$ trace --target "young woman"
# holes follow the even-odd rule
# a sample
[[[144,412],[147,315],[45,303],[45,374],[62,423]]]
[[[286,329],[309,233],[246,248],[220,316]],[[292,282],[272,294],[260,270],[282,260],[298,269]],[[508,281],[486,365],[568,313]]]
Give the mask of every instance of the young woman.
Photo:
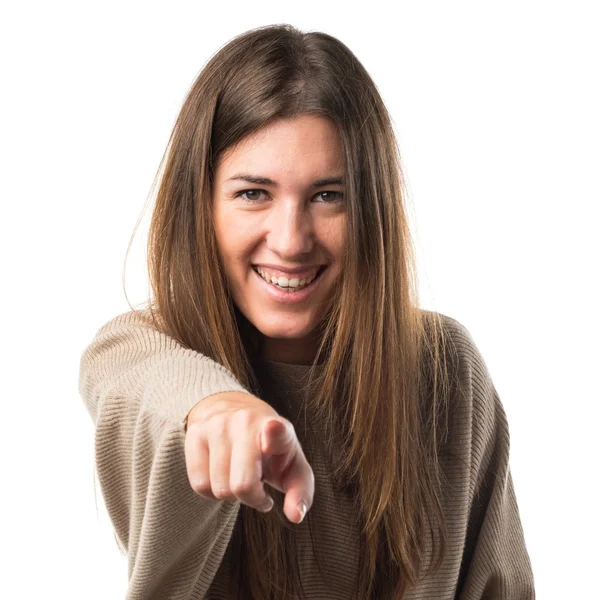
[[[80,392],[96,425],[96,464],[105,502],[119,541],[128,554],[129,599],[237,598],[526,600],[534,598],[534,584],[509,467],[509,433],[505,413],[484,361],[467,329],[451,317],[418,308],[415,265],[406,215],[399,155],[388,113],[368,73],[345,45],[325,33],[304,33],[285,25],[259,28],[236,37],[211,58],[191,88],[178,117],[165,156],[149,238],[149,269],[154,296],[145,308],[118,315],[101,327],[81,357]]]

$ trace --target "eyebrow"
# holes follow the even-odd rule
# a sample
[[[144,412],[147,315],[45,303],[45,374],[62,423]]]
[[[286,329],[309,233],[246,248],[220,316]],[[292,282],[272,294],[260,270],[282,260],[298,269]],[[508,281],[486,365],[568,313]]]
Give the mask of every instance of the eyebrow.
[[[225,181],[239,180],[261,185],[269,185],[274,187],[278,187],[277,182],[267,177],[249,174],[247,173],[239,173],[228,179]],[[330,177],[317,180],[312,183],[310,187],[314,188],[330,185],[344,185],[343,177]]]

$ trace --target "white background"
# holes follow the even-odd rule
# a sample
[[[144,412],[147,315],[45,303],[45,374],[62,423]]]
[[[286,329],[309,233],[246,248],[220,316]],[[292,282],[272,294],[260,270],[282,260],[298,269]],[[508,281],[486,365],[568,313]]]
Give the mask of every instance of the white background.
[[[392,3],[282,2],[22,2],[3,5],[0,15],[1,94],[0,99],[2,310],[4,347],[1,426],[2,494],[3,598],[121,599],[126,587],[126,562],[118,551],[97,485],[97,512],[94,495],[93,424],[77,391],[79,357],[98,327],[114,315],[130,310],[122,287],[125,254],[138,217],[144,216],[130,250],[125,282],[129,300],[137,307],[148,295],[144,252],[150,208],[144,209],[158,164],[185,94],[208,58],[234,36],[256,26],[286,22],[305,30],[324,30],[347,44],[372,75],[395,122],[410,193],[409,203],[418,252],[422,305],[454,317],[469,329],[486,361],[507,413],[511,437],[511,467],[539,599],[600,598],[597,585],[599,521],[595,485],[599,475],[598,228],[600,140],[600,22],[595,1],[430,2],[417,0]]]

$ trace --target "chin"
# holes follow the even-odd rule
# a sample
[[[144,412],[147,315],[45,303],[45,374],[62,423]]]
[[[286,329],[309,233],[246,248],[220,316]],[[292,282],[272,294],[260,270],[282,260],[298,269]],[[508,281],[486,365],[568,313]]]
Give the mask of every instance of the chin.
[[[275,339],[300,340],[311,334],[315,327],[313,323],[307,323],[304,321],[295,323],[291,319],[289,323],[274,323],[262,318],[254,321],[254,324],[260,333],[269,338]]]

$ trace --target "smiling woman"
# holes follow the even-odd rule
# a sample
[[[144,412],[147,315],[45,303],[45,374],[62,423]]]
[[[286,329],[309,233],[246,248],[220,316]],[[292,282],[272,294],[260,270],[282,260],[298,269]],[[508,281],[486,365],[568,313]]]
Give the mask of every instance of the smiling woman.
[[[149,236],[148,261],[153,295],[146,308],[116,316],[99,329],[81,358],[80,391],[96,425],[96,462],[106,504],[118,537],[129,555],[129,599],[292,599],[533,600],[533,580],[509,466],[509,436],[505,413],[484,361],[467,329],[451,317],[419,308],[414,253],[404,205],[405,192],[393,125],[376,87],[361,63],[343,43],[327,34],[277,25],[254,29],[233,39],[211,58],[194,83],[179,114],[165,154]]]
[[[217,163],[212,202],[218,250],[233,300],[242,313],[263,334],[262,357],[289,363],[310,364],[316,355],[319,340],[313,333],[329,307],[339,284],[346,226],[346,211],[342,200],[343,176],[326,176],[343,170],[341,142],[334,122],[324,116],[300,115],[293,118],[276,119],[226,152]],[[266,186],[268,190],[239,189],[242,181]],[[240,171],[247,173],[251,170],[257,173],[268,173],[270,177],[250,175],[230,175]],[[251,192],[257,193],[251,200],[241,196]]]

